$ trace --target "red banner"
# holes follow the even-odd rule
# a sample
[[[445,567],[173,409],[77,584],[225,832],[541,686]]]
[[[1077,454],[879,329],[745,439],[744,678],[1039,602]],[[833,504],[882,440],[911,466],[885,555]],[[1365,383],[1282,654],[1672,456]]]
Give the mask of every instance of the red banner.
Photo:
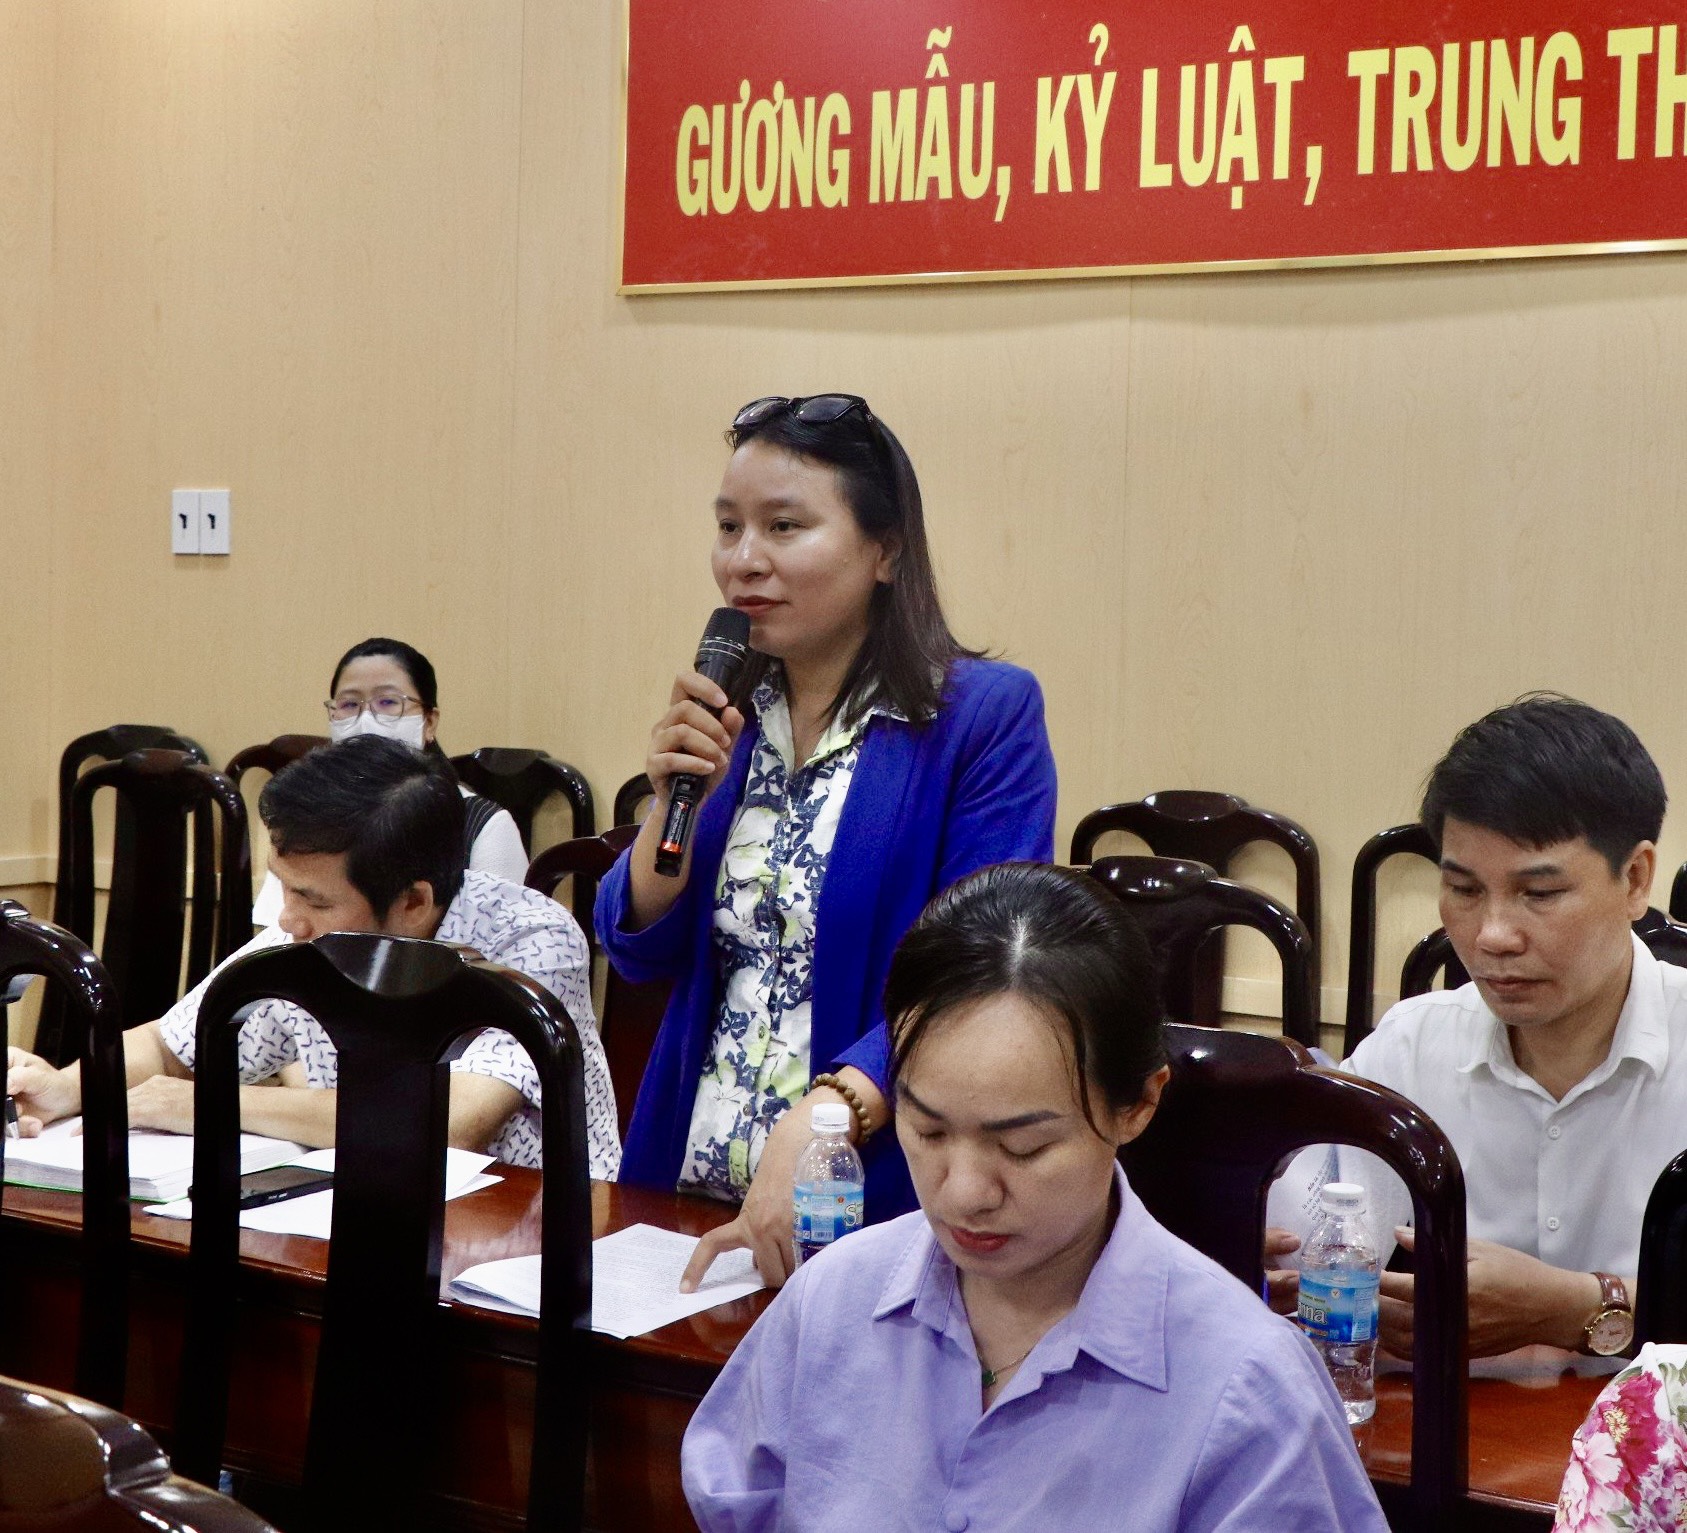
[[[1349,9],[1314,0],[1245,5],[1183,0],[1125,6],[1117,0],[741,0],[729,7],[686,0],[629,0],[622,290],[1015,277],[1527,255],[1687,245],[1687,23],[1654,1],[1379,0]]]

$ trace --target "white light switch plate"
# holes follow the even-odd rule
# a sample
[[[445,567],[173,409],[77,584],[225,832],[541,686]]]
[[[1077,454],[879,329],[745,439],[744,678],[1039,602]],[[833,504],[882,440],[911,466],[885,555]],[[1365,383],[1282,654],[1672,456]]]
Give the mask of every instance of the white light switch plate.
[[[230,534],[231,494],[227,488],[200,490],[199,495],[201,530],[199,551],[206,555],[229,555],[231,551]]]
[[[201,550],[200,491],[192,489],[174,489],[171,500],[171,550],[173,555],[197,555]]]

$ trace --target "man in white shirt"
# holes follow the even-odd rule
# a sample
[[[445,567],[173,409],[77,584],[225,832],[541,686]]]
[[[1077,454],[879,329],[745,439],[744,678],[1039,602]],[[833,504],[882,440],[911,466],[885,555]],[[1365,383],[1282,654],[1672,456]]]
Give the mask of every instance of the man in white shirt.
[[[576,1026],[584,1053],[591,1174],[611,1179],[620,1165],[614,1094],[591,1008],[586,943],[571,915],[553,900],[489,874],[464,871],[463,798],[443,761],[392,740],[364,736],[312,753],[270,779],[259,806],[272,843],[271,868],[284,890],[280,923],[256,936],[242,952],[347,930],[460,943],[535,980],[562,1000]],[[338,1058],[316,1019],[287,1003],[272,1000],[255,1008],[242,1027],[239,1043],[242,1127],[320,1147],[334,1144]],[[488,1030],[476,1036],[453,1066],[447,1130],[450,1144],[490,1152],[514,1164],[540,1165],[539,1082],[529,1058],[508,1034]],[[192,1082],[198,1010],[208,979],[160,1019],[124,1034],[130,1126],[192,1132]],[[18,1103],[24,1133],[81,1110],[79,1066],[58,1069],[16,1048],[8,1050],[8,1091]]]
[[[1614,1354],[1632,1342],[1632,1299],[1643,1210],[1658,1172],[1687,1144],[1687,970],[1658,963],[1630,929],[1647,908],[1666,797],[1658,769],[1628,725],[1582,703],[1539,693],[1495,711],[1463,730],[1430,778],[1419,817],[1440,845],[1442,923],[1472,981],[1461,989],[1407,999],[1390,1010],[1345,1068],[1408,1096],[1442,1127],[1458,1153],[1468,1183],[1470,1351],[1480,1356],[1535,1342]],[[1384,1346],[1402,1355],[1410,1350],[1413,1280],[1408,1274],[1384,1274],[1381,1325]]]

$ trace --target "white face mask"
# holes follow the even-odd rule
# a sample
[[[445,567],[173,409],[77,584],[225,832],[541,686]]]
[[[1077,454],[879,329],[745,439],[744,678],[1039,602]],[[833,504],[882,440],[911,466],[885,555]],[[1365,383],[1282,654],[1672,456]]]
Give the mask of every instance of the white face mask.
[[[330,723],[331,738],[334,743],[339,743],[358,735],[367,734],[399,741],[419,750],[425,747],[424,729],[426,717],[420,713],[403,716],[392,724],[380,723],[370,710],[364,709],[354,719],[344,721],[335,720]]]

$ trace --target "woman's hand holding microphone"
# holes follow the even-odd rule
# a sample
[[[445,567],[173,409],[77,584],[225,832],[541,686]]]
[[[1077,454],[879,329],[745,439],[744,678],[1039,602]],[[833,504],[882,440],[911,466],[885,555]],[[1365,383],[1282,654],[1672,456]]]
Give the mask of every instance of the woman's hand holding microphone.
[[[745,719],[730,703],[729,692],[736,683],[748,654],[749,620],[733,608],[720,608],[712,615],[697,653],[695,668],[676,676],[668,710],[652,731],[646,769],[656,800],[642,827],[630,866],[632,915],[639,928],[652,924],[673,907],[689,873],[691,829],[698,809],[723,778]]]

